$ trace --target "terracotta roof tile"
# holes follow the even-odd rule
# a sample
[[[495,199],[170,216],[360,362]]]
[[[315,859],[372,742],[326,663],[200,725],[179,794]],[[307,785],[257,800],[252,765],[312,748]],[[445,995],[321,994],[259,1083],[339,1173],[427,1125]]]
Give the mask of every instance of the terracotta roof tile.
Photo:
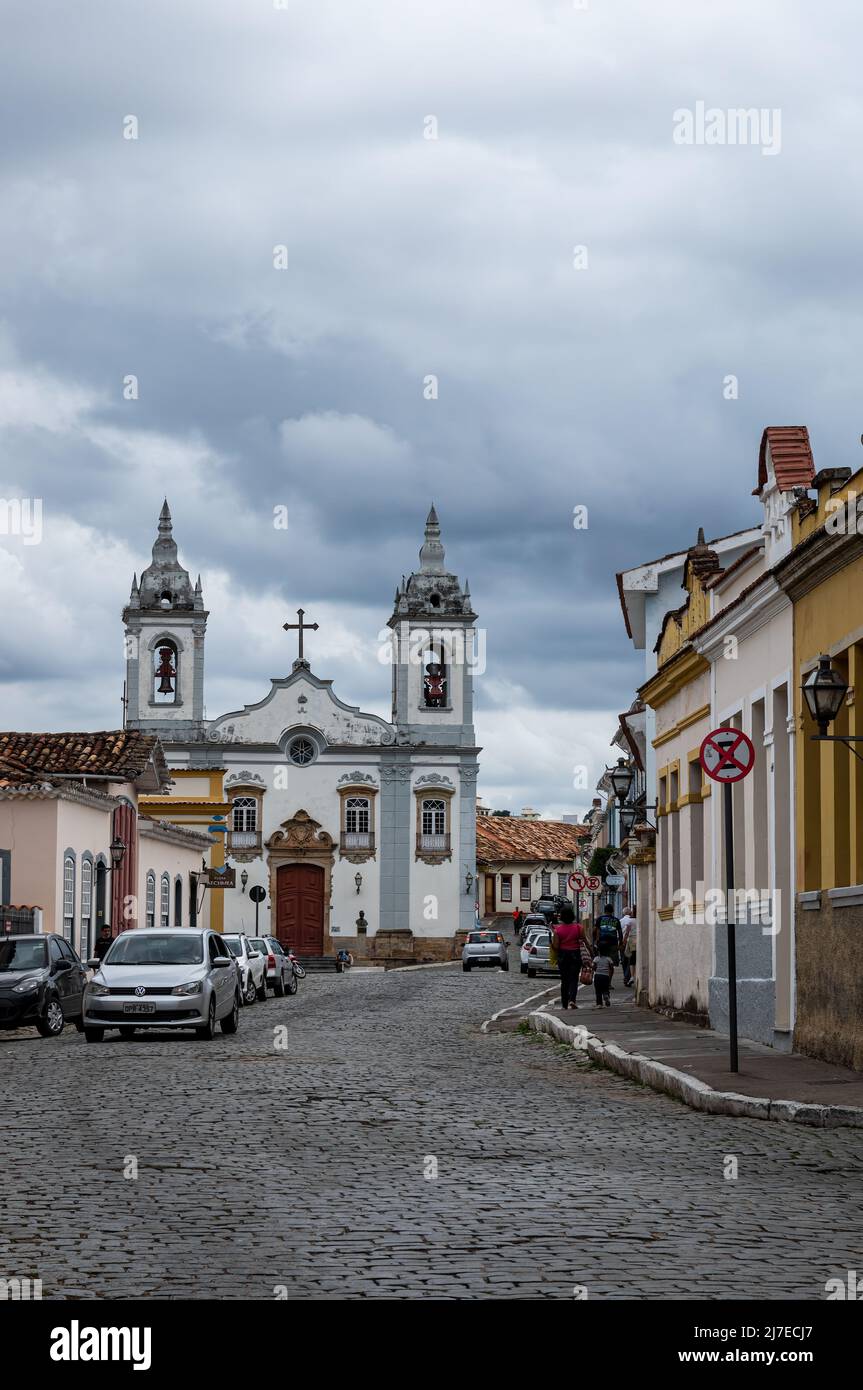
[[[810,488],[816,473],[807,426],[766,427],[762,436],[759,454],[758,484],[752,494],[758,496],[766,483],[768,475],[767,453],[768,447],[778,487],[782,491],[790,491],[797,487]]]
[[[498,861],[534,863],[545,860],[560,861],[573,859],[590,833],[588,826],[554,821],[527,820],[516,817],[484,816],[477,819],[476,833],[478,862],[483,863]]]
[[[134,780],[142,774],[151,759],[164,764],[164,756],[156,737],[131,730],[117,731],[41,733],[0,732],[0,775],[10,781],[27,781],[41,775],[49,778],[53,775],[110,776],[122,781]]]

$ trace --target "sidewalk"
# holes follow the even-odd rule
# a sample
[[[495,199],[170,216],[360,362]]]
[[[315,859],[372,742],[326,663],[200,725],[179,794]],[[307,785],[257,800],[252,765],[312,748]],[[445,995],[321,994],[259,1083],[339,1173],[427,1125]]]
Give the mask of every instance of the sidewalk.
[[[611,1008],[595,1009],[592,990],[580,989],[578,1010],[561,1010],[555,989],[546,1004],[528,1003],[520,1013],[536,1031],[547,1032],[587,1051],[592,1059],[685,1101],[699,1109],[773,1119],[792,1119],[817,1126],[848,1125],[863,1126],[863,1074],[794,1053],[783,1053],[758,1043],[739,1041],[739,1073],[730,1072],[728,1036],[663,1017],[634,1003],[631,992],[619,986],[612,994]],[[588,1036],[576,1033],[575,1029],[586,1029]]]

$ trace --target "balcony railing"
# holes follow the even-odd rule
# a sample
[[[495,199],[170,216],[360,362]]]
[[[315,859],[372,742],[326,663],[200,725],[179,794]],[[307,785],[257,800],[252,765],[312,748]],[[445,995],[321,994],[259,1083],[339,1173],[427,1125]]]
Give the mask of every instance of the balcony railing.
[[[429,854],[446,854],[450,852],[450,834],[433,834],[420,832],[417,838],[417,850],[422,853]]]
[[[260,853],[261,849],[261,831],[246,831],[230,830],[228,838],[228,848],[229,852],[249,854]]]
[[[357,831],[351,832],[342,831],[340,838],[340,845],[342,853],[373,852],[375,848],[375,840],[374,833],[369,831],[361,832]]]

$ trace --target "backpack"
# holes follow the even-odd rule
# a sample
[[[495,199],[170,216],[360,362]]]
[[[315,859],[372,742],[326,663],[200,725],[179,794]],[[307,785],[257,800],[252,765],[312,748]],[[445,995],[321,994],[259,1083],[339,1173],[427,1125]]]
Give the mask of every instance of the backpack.
[[[598,920],[598,936],[600,941],[611,942],[616,945],[618,942],[618,936],[619,922],[617,917],[604,915]]]

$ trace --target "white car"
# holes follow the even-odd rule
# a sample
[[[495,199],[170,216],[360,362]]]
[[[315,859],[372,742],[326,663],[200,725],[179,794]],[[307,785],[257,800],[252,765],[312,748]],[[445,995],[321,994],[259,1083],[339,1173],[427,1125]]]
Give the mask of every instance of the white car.
[[[241,996],[244,1003],[248,1005],[254,1003],[256,999],[263,1002],[267,997],[266,978],[267,960],[265,955],[253,947],[245,933],[224,934],[222,939],[237,963],[241,984]]]
[[[539,971],[557,974],[558,970],[556,966],[550,966],[550,954],[551,934],[547,930],[538,932],[529,936],[525,944],[526,950],[526,963],[524,970],[528,978],[534,979]]]
[[[529,963],[531,959],[531,948],[535,943],[538,937],[548,937],[548,930],[546,925],[539,927],[532,927],[526,932],[520,948],[520,969],[523,974],[527,973]]]

